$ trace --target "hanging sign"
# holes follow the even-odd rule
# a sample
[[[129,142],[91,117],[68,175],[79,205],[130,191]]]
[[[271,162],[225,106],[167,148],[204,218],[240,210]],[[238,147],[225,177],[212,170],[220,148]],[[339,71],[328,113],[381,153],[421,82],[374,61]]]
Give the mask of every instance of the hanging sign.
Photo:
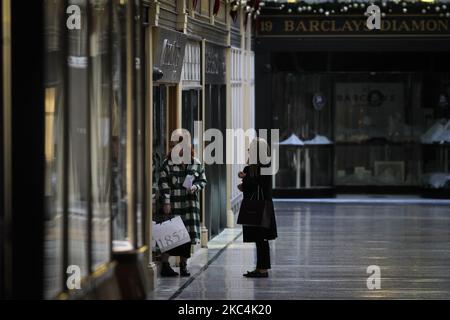
[[[179,32],[177,32],[157,27],[159,28],[155,28],[154,37],[154,67],[158,68],[162,73],[163,75],[159,82],[176,83],[180,82],[184,56],[187,39],[186,35]]]

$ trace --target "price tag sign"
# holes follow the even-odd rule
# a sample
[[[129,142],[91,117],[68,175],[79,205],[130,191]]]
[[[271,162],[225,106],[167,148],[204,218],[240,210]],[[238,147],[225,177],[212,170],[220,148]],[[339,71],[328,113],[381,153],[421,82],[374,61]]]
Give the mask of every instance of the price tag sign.
[[[158,246],[161,252],[165,252],[179,246],[191,241],[189,234],[181,218],[182,217],[177,216],[160,224],[153,222],[153,246]]]

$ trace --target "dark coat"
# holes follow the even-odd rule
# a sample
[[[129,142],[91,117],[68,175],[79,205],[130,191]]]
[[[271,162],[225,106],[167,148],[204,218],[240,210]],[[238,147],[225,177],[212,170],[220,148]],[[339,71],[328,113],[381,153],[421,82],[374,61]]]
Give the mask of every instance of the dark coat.
[[[250,172],[249,166],[246,166],[243,171],[246,175],[242,180],[242,185],[243,189],[244,199],[250,199],[252,195],[257,192],[257,188],[258,184],[262,190],[265,200],[269,200],[272,201],[272,175],[259,175],[259,173],[253,174],[255,173]],[[276,223],[275,214],[272,214],[271,223],[270,228],[257,227],[249,226],[243,226],[243,242],[254,242],[266,240],[273,240],[277,238],[277,228]]]

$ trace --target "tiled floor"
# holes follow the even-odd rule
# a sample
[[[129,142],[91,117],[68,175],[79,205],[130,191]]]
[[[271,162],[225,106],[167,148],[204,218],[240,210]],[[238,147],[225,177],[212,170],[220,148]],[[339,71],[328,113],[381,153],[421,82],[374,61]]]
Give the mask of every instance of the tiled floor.
[[[193,276],[189,279],[158,279],[158,287],[154,294],[155,299],[359,299],[371,298],[406,299],[450,299],[450,207],[448,202],[440,202],[394,201],[374,201],[340,201],[324,203],[299,201],[276,201],[276,209],[279,238],[271,243],[272,270],[269,279],[245,279],[242,274],[254,266],[254,244],[242,243],[241,228],[228,229],[210,243],[210,248],[201,252],[191,259],[190,266]],[[378,265],[381,271],[381,290],[367,290],[367,268],[371,265]]]

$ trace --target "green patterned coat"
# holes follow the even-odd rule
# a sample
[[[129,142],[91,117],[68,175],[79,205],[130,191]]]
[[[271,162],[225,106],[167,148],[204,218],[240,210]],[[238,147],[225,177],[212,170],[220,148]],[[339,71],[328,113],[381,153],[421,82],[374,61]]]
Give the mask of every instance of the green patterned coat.
[[[197,158],[193,158],[193,164],[183,165],[174,164],[170,159],[165,159],[161,166],[158,184],[162,204],[171,204],[172,209],[171,214],[181,216],[184,223],[191,238],[191,243],[195,245],[200,238],[200,214],[201,216],[199,197],[199,191],[205,187],[207,182],[203,166]],[[193,175],[195,178],[192,184],[197,186],[197,191],[191,195],[183,186],[186,175]]]

